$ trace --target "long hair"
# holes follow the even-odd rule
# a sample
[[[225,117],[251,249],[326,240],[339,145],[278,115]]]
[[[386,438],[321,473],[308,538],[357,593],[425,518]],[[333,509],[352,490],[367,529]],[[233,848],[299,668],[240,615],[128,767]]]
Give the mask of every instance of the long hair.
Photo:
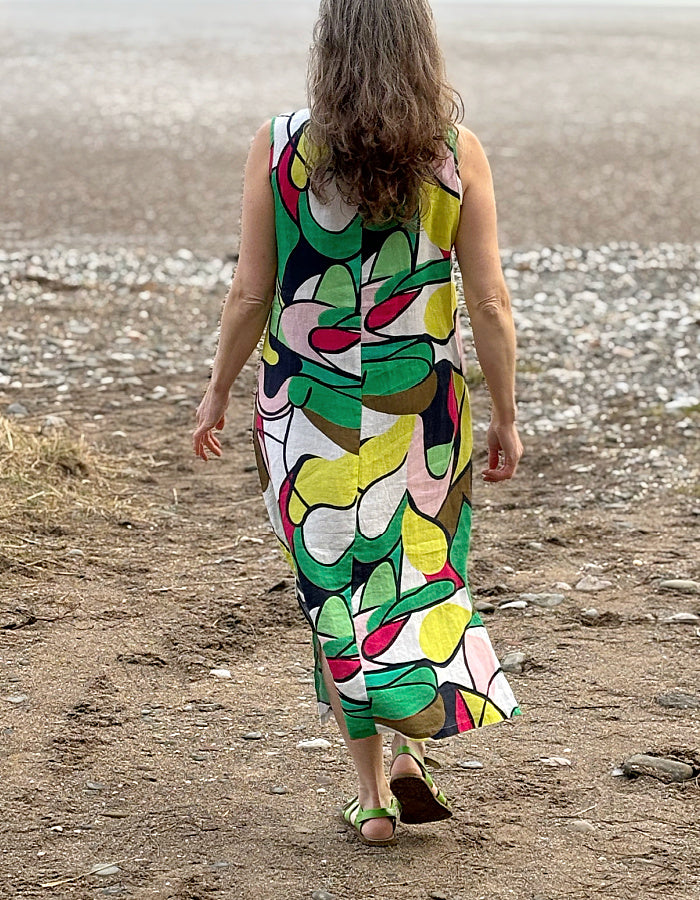
[[[328,186],[333,183],[345,201],[357,207],[366,224],[414,223],[425,183],[435,183],[435,164],[449,152],[445,143],[450,129],[461,116],[461,99],[446,81],[444,62],[428,0],[321,0],[309,61],[308,82],[310,117],[305,132],[312,151],[307,162],[311,190],[322,200],[326,199]]]

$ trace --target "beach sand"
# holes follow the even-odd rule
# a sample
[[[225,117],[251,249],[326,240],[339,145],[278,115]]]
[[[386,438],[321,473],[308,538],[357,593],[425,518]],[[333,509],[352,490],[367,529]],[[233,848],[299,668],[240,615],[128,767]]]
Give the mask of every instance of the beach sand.
[[[24,0],[0,6],[0,86],[3,138],[0,144],[1,246],[51,245],[56,242],[80,246],[137,245],[224,255],[237,247],[242,166],[253,131],[271,115],[305,105],[305,62],[315,10],[314,3],[183,2],[113,0],[90,7],[74,3]],[[696,108],[700,77],[700,9],[457,4],[435,3],[450,78],[465,100],[465,123],[482,141],[490,158],[496,187],[502,246],[507,247],[630,240],[688,242],[699,235],[700,122]]]

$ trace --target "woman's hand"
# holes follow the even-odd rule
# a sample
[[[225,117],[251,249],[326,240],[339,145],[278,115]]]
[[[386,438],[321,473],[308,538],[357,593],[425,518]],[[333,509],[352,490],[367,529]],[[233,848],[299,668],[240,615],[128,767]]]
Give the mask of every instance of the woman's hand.
[[[210,384],[196,412],[197,427],[193,433],[193,447],[196,455],[206,461],[208,451],[219,457],[222,455],[221,443],[213,432],[223,430],[225,423],[225,414],[229,401],[229,392],[217,392]]]
[[[500,425],[491,419],[487,434],[488,456],[488,468],[481,472],[484,482],[499,482],[512,478],[516,471],[518,463],[523,453],[523,447],[515,423]]]

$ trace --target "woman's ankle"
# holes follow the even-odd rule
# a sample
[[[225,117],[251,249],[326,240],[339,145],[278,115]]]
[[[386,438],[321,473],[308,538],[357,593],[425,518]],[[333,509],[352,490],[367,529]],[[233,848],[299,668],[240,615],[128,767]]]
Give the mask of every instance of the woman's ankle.
[[[425,743],[422,741],[417,741],[397,734],[392,741],[392,754],[395,755],[399,748],[403,746],[407,746],[422,759],[425,754]]]
[[[358,789],[358,796],[360,801],[360,805],[365,809],[385,807],[391,802],[391,790],[388,782],[386,779],[383,783],[375,783],[367,785],[360,785]]]

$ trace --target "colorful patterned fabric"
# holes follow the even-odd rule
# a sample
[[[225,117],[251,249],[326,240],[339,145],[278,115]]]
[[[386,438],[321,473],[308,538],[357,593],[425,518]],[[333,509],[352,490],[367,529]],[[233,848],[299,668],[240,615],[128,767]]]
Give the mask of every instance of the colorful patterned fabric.
[[[316,693],[322,722],[331,714],[318,654],[322,646],[340,695],[349,733],[355,739],[391,729],[413,738],[439,738],[498,721],[520,713],[470,596],[467,574],[471,513],[471,422],[458,328],[456,294],[451,271],[451,252],[460,217],[461,187],[453,150],[437,171],[439,185],[429,185],[419,228],[365,226],[357,211],[336,195],[321,203],[307,187],[306,110],[273,119],[270,173],[274,195],[278,259],[278,279],[259,371],[254,432],[257,463],[271,524],[295,573],[299,603],[313,631]]]

